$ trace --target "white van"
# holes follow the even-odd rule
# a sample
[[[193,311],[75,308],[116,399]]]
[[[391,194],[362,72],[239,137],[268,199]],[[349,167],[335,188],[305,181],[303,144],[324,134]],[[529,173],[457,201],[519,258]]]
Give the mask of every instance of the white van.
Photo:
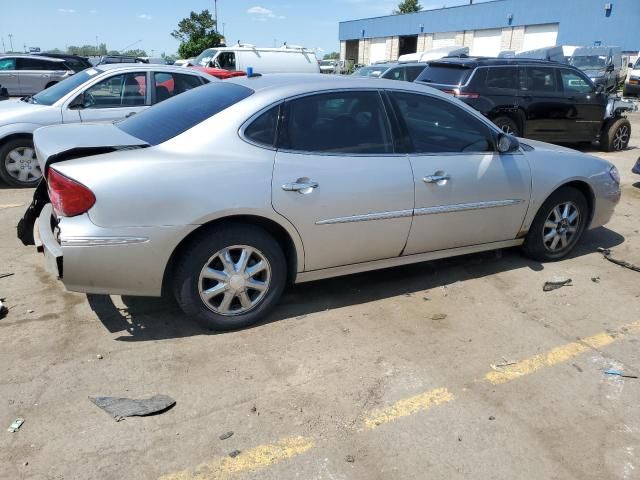
[[[420,52],[409,54],[401,55],[398,60],[399,63],[428,62],[428,61],[440,59],[446,57],[458,57],[464,55],[469,56],[469,47],[453,46],[449,46],[445,47],[436,48],[422,52]]]
[[[234,46],[210,48],[204,51],[190,64],[195,67],[208,68],[245,72],[250,66],[255,73],[320,73],[318,61],[314,52],[303,47],[285,45],[279,48],[264,48],[246,44],[239,44]]]

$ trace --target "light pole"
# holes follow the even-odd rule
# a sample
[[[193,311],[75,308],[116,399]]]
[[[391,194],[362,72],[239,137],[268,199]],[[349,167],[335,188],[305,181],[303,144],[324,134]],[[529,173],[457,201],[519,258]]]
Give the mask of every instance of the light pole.
[[[214,8],[215,26],[217,32],[218,30],[218,15],[217,4],[217,0],[214,0]]]
[[[13,34],[8,34],[8,35],[10,42],[10,51],[13,52],[13,47],[12,40]]]

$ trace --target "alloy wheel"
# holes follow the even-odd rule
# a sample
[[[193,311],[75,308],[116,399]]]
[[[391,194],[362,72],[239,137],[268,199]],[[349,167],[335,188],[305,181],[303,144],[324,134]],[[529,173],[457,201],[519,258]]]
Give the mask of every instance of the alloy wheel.
[[[615,133],[613,142],[614,150],[617,151],[623,150],[628,144],[630,137],[630,133],[628,125],[623,125]]]
[[[512,129],[510,125],[506,124],[504,125],[502,125],[501,130],[505,133],[511,135],[515,134],[514,133],[514,129]]]
[[[198,289],[200,297],[206,306],[215,313],[226,316],[240,315],[248,312],[259,305],[268,291],[271,281],[271,268],[265,255],[255,248],[244,245],[235,245],[220,250],[211,256],[201,271],[198,283]]]
[[[42,174],[34,148],[30,147],[18,147],[8,152],[5,158],[5,168],[11,177],[23,183],[33,183],[40,178]]]
[[[579,231],[580,227],[581,217],[578,207],[572,202],[564,202],[552,209],[544,224],[542,233],[544,246],[549,251],[554,253],[564,249],[571,244],[575,236]]]

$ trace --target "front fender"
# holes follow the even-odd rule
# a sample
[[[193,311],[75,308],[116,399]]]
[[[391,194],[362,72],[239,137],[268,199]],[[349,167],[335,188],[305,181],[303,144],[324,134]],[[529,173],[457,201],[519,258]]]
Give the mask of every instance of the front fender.
[[[6,138],[13,135],[19,134],[32,136],[34,131],[39,128],[43,126],[42,124],[30,123],[15,123],[11,124],[5,125],[0,126],[0,143]]]

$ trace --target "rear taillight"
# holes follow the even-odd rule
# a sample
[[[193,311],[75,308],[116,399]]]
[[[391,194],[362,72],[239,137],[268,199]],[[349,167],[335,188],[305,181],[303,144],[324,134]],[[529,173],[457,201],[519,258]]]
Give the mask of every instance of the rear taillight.
[[[53,168],[50,168],[47,177],[47,181],[50,201],[57,215],[67,217],[71,217],[79,215],[86,212],[95,204],[96,199],[94,194],[85,186],[65,176]]]
[[[476,93],[468,92],[462,92],[458,89],[443,89],[442,91],[445,93],[452,95],[458,98],[461,98],[476,99],[480,97],[480,94]]]

